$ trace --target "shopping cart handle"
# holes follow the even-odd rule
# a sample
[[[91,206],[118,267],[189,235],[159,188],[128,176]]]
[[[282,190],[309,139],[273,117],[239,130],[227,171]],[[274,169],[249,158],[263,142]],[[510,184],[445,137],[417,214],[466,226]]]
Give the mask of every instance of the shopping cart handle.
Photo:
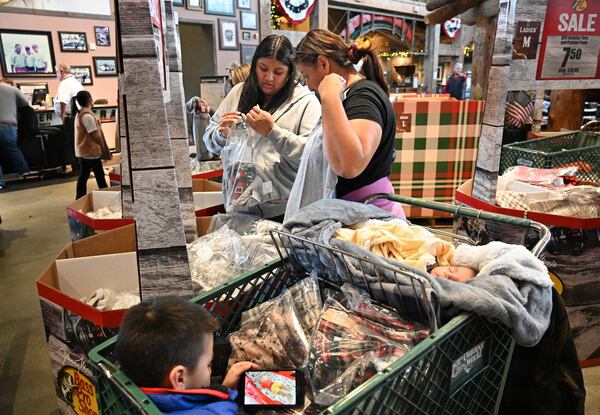
[[[424,200],[406,196],[394,194],[379,193],[371,196],[365,200],[365,203],[370,203],[374,200],[379,199],[385,199],[401,203],[444,212],[458,216],[459,215],[506,224],[514,226],[529,228],[533,228],[540,231],[540,239],[538,243],[532,250],[535,255],[539,255],[550,240],[550,232],[546,226],[537,222],[527,219],[498,214],[475,209],[463,206],[459,206],[433,201]]]

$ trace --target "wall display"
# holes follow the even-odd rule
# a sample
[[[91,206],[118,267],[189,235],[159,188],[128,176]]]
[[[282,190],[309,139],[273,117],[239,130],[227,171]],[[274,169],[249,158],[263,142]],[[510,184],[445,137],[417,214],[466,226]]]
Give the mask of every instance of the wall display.
[[[177,6],[182,7],[184,6],[184,0],[173,0],[172,2],[173,6]]]
[[[308,17],[316,4],[316,0],[276,0],[281,10],[290,23],[295,24],[299,24],[305,21]]]
[[[251,9],[251,0],[237,0],[237,5],[238,9]]]
[[[93,85],[92,72],[91,66],[71,66],[71,72],[75,78],[79,80],[82,85]]]
[[[55,74],[55,61],[51,33],[47,32],[0,29],[0,57],[3,74],[7,76],[17,77],[22,76],[46,76]]]
[[[238,32],[237,21],[235,20],[218,19],[219,35],[219,42],[221,50],[238,50]]]
[[[253,30],[257,30],[258,28],[257,18],[257,14],[253,12],[241,12],[241,27],[242,29]]]
[[[95,77],[112,76],[117,76],[117,65],[115,57],[93,57]]]
[[[600,3],[591,1],[579,0],[567,2],[563,0],[548,0],[536,77],[537,80],[589,79],[600,79],[600,67],[598,58],[600,51],[600,23],[597,18],[600,13]]]
[[[185,6],[189,9],[196,10],[203,10],[203,7],[202,0],[187,0],[187,6]]]
[[[537,54],[541,26],[541,22],[527,21],[522,22],[517,22],[515,32],[515,39],[513,45],[512,59],[535,59]]]
[[[111,44],[110,35],[110,31],[108,26],[94,26],[95,37],[97,46],[110,46]]]
[[[206,14],[222,15],[229,16],[235,16],[235,7],[234,0],[205,0],[205,5],[204,9]]]
[[[61,51],[64,52],[88,52],[86,33],[82,32],[58,32],[59,36]]]
[[[244,31],[243,33],[242,31],[242,40],[250,40],[251,38],[251,33],[249,32]]]
[[[441,65],[439,65],[436,74],[436,79],[438,82],[442,82],[443,78],[443,66]]]
[[[240,44],[241,56],[241,64],[251,64],[255,52],[257,48],[257,45]]]

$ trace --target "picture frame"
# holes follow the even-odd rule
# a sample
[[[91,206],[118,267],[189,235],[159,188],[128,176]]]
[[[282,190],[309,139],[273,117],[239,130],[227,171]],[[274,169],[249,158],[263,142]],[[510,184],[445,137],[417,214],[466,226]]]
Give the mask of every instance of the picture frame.
[[[241,27],[242,29],[251,30],[258,30],[258,26],[257,13],[253,12],[247,12],[241,11],[240,14],[241,23]]]
[[[94,72],[96,77],[112,77],[118,75],[117,68],[117,64],[116,57],[93,57],[94,67]]]
[[[186,8],[192,10],[202,10],[204,9],[203,4],[203,0],[186,0]]]
[[[185,0],[172,0],[172,4],[173,6],[184,7],[185,5]]]
[[[436,74],[436,81],[438,82],[442,82],[443,80],[443,65],[439,65]]]
[[[0,58],[3,75],[13,77],[50,77],[56,74],[56,65],[51,32],[45,31],[17,30],[9,29],[0,29]],[[33,67],[26,65],[31,63],[31,59],[26,56],[27,47],[33,55]],[[20,47],[17,53],[17,45]]]
[[[251,0],[237,0],[237,8],[239,9],[243,9],[250,10],[251,8]]]
[[[252,59],[257,48],[257,45],[253,44],[241,44],[240,47],[240,60],[241,64],[250,64],[252,63]]]
[[[204,10],[205,14],[219,15],[226,16],[236,16],[235,0],[204,0]]]
[[[88,52],[87,37],[86,32],[66,32],[58,31],[61,52],[69,52],[84,53]]]
[[[88,65],[86,66],[71,66],[71,74],[80,81],[81,84],[85,86],[88,85],[93,85],[92,68]]]
[[[107,47],[111,45],[110,32],[110,30],[108,26],[94,26],[94,30],[95,36],[96,46],[101,47]]]
[[[238,33],[238,29],[237,20],[222,19],[218,19],[219,41],[219,50],[239,50]]]
[[[242,40],[250,40],[251,38],[251,33],[246,31],[243,31],[242,34]]]

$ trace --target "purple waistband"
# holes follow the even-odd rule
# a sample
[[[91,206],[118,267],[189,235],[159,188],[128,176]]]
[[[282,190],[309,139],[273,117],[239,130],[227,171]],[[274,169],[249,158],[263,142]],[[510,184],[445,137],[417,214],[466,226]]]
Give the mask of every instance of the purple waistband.
[[[389,178],[384,177],[368,185],[364,186],[345,195],[341,199],[349,201],[359,202],[363,202],[370,196],[379,193],[394,193],[394,188]],[[389,212],[402,219],[406,219],[404,211],[400,203],[395,202],[385,199],[377,199],[370,204],[372,204],[381,208]]]

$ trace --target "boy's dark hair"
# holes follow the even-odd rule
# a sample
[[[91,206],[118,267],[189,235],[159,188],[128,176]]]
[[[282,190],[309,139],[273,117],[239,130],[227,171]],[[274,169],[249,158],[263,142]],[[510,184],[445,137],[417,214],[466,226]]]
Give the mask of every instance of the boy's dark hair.
[[[171,369],[178,365],[183,365],[189,370],[195,370],[200,355],[204,352],[203,347],[203,342],[206,336],[218,329],[218,322],[209,312],[199,305],[177,297],[163,297],[138,304],[129,309],[125,316],[117,338],[116,349],[117,357],[125,374],[140,387],[160,387]]]

